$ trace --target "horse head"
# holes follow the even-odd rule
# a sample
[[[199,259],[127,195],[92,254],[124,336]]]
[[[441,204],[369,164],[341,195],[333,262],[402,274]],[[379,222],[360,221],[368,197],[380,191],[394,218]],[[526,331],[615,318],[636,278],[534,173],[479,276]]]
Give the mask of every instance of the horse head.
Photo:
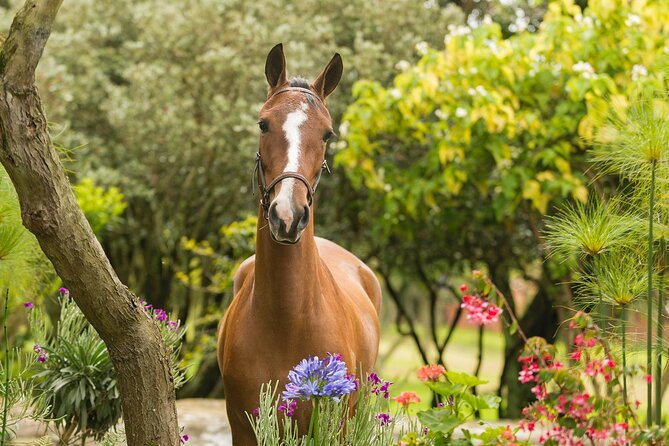
[[[266,62],[265,73],[269,88],[267,99],[260,111],[259,118],[260,142],[256,162],[256,170],[265,217],[268,221],[271,237],[276,242],[286,244],[296,244],[311,221],[311,204],[323,169],[328,168],[325,159],[326,144],[333,135],[331,115],[325,105],[326,98],[333,92],[340,80],[343,69],[341,57],[337,53],[311,84],[300,78],[287,79],[285,59],[282,44],[277,44],[269,53]]]

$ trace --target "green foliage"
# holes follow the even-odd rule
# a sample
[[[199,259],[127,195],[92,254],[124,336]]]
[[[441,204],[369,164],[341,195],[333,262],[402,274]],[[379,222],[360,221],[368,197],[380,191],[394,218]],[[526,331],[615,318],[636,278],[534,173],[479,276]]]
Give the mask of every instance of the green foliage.
[[[444,373],[446,381],[426,382],[427,386],[438,396],[443,406],[419,412],[417,415],[423,425],[430,430],[429,436],[439,441],[450,441],[455,429],[461,425],[466,419],[475,415],[482,409],[498,409],[501,400],[499,397],[490,395],[475,395],[471,393],[471,388],[488,382],[477,377],[463,373],[448,371]]]
[[[663,42],[665,38],[661,17],[669,15],[669,7],[660,1],[641,5],[618,1],[613,9],[608,2],[593,1],[583,14],[567,0],[552,3],[539,31],[533,34],[525,33],[503,40],[497,24],[482,25],[477,28],[457,28],[449,34],[443,51],[429,49],[418,64],[396,77],[391,88],[383,88],[378,82],[359,82],[354,91],[358,100],[347,110],[343,149],[336,159],[344,166],[352,184],[370,189],[370,204],[376,202],[389,218],[380,219],[375,229],[386,235],[406,235],[411,227],[397,218],[397,214],[405,215],[410,221],[420,221],[440,215],[459,202],[471,197],[466,190],[474,188],[481,202],[488,202],[497,221],[502,221],[513,215],[524,202],[544,215],[558,199],[570,197],[583,202],[587,195],[582,174],[574,170],[575,155],[583,149],[583,139],[590,140],[609,107],[609,98],[623,100],[641,88],[652,89],[662,85]],[[626,36],[621,45],[619,35]]]
[[[84,440],[89,437],[108,442],[114,441],[115,435],[106,435],[118,422],[121,416],[121,403],[116,374],[105,344],[68,295],[60,293],[60,315],[55,328],[51,326],[38,307],[31,310],[31,328],[36,341],[34,356],[39,359],[40,364],[35,363],[38,391],[51,407],[51,416],[62,441],[67,442],[77,438]],[[181,341],[184,331],[177,322],[167,321],[167,314],[159,310],[146,309],[147,314],[157,321],[164,341],[171,352],[170,366],[175,388],[184,384],[184,373],[178,362]]]
[[[38,346],[43,352],[45,360],[38,370],[37,376],[40,380],[40,391],[48,400],[52,407],[52,417],[56,419],[55,423],[65,441],[70,441],[71,436],[77,432],[83,438],[91,436],[99,439],[110,429],[116,425],[121,416],[121,402],[114,369],[105,345],[95,330],[88,323],[74,302],[64,295],[60,307],[60,317],[53,336],[46,335],[49,330],[38,307],[32,310],[31,324]]]
[[[206,240],[198,242],[192,239],[183,238],[181,242],[183,248],[194,255],[189,264],[187,270],[178,272],[177,277],[188,287],[212,293],[227,293],[226,303],[232,297],[231,293],[234,276],[240,264],[255,251],[255,241],[257,222],[257,216],[249,216],[242,220],[235,221],[228,225],[222,226],[219,231],[222,247],[219,251],[215,251],[211,244]]]
[[[46,275],[43,267],[47,266],[42,262],[43,257],[35,238],[22,224],[19,203],[14,189],[4,169],[0,166],[0,289],[10,288],[14,295],[33,296],[37,293],[40,283],[40,277]]]
[[[97,186],[91,178],[83,178],[79,183],[73,186],[73,189],[78,203],[96,235],[102,235],[104,230],[113,230],[115,226],[119,224],[121,220],[120,218],[127,205],[123,200],[123,195],[117,187],[110,187],[107,189]]]

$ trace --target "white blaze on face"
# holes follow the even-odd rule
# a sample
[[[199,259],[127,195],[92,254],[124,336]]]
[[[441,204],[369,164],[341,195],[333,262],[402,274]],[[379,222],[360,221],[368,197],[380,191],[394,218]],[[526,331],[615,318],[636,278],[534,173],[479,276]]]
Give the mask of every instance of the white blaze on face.
[[[282,127],[288,144],[287,162],[283,172],[297,172],[298,170],[301,151],[301,138],[300,127],[307,120],[307,115],[306,111],[308,106],[306,102],[301,102],[299,108],[287,114],[286,119]],[[285,222],[287,228],[292,224],[292,212],[291,205],[294,186],[296,180],[292,178],[287,178],[281,182],[281,190],[275,199],[277,215]]]

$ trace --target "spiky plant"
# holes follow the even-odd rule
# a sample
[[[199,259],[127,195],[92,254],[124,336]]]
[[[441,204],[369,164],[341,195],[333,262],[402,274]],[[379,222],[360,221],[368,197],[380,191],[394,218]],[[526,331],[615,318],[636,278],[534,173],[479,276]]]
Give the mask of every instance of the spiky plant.
[[[635,302],[644,296],[647,285],[647,278],[644,273],[645,265],[642,258],[629,250],[609,251],[606,255],[598,257],[593,268],[593,274],[581,276],[579,283],[579,294],[585,298],[591,296],[612,305],[620,311],[620,329],[622,345],[623,379],[624,397],[627,401],[627,380],[626,376],[627,364],[626,338],[628,314],[628,308]]]
[[[619,199],[614,199],[607,202],[595,198],[586,203],[575,203],[564,208],[555,215],[547,218],[546,225],[545,240],[551,256],[555,256],[560,261],[571,261],[575,258],[579,260],[580,270],[579,274],[591,277],[598,258],[613,250],[619,249],[630,244],[629,235],[635,232],[638,227],[638,219],[632,214],[624,213]],[[598,324],[603,327],[604,317],[604,307],[603,296],[599,295],[597,301],[598,314]]]
[[[16,194],[4,169],[0,167],[0,289],[10,288],[17,295],[30,295],[37,282],[34,278],[40,274],[36,263],[41,255],[35,238],[22,226],[20,208]]]
[[[653,313],[653,280],[654,260],[653,253],[654,243],[653,226],[656,218],[655,199],[658,166],[663,166],[669,153],[669,104],[664,97],[639,98],[625,113],[619,112],[612,115],[609,121],[598,134],[600,144],[592,151],[592,159],[601,168],[603,173],[616,173],[634,182],[636,191],[647,199],[648,209],[647,258],[647,373],[653,375],[653,350],[652,335]],[[652,425],[653,420],[652,405],[652,378],[647,385],[648,410],[647,415],[648,424]],[[661,324],[662,317],[658,317],[658,324]],[[655,377],[661,381],[661,377]]]

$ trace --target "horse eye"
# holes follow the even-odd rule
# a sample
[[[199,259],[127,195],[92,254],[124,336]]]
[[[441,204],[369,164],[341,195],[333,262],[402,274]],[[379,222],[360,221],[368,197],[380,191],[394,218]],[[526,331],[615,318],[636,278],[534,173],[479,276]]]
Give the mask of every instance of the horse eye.
[[[258,123],[260,130],[262,133],[266,133],[269,129],[268,121],[262,120],[258,122]]]
[[[329,131],[324,135],[323,140],[324,142],[328,142],[334,135],[335,134],[331,131]]]

